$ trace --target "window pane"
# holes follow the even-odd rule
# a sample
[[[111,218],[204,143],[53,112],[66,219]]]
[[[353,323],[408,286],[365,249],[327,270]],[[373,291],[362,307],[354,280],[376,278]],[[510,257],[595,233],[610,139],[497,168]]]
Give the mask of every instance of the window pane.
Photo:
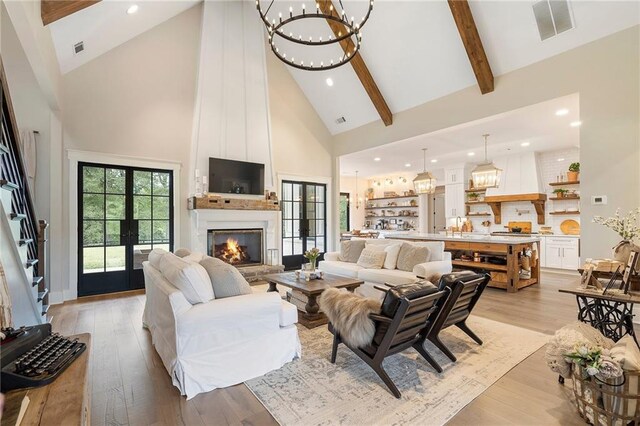
[[[314,203],[306,203],[307,215],[307,219],[315,219],[316,215],[315,214],[315,208],[316,204]]]
[[[169,173],[163,173],[153,172],[153,195],[169,195],[170,191],[170,184]]]
[[[324,253],[325,251],[324,237],[320,238],[320,237],[316,239],[316,246],[320,251]]]
[[[301,201],[302,199],[302,185],[300,184],[293,184],[293,192],[292,199],[295,201]]]
[[[283,231],[284,235],[282,235],[286,238],[287,237],[292,237],[293,235],[293,222],[289,220],[285,220],[287,221],[284,221],[284,229]]]
[[[83,219],[104,219],[104,196],[100,194],[83,194]]]
[[[106,195],[106,215],[107,219],[114,219],[125,220],[125,195]]]
[[[293,214],[293,218],[296,219],[300,219],[302,216],[302,210],[301,212],[302,207],[302,203],[300,202],[293,202],[292,204]]]
[[[309,235],[310,237],[314,237],[316,234],[316,227],[315,222],[314,220],[310,220],[309,223]]]
[[[315,186],[310,185],[308,186],[307,187],[307,201],[311,201],[311,202],[315,201],[316,196],[315,195]]]
[[[316,202],[324,202],[325,200],[325,187],[323,186],[316,186]]]
[[[283,219],[291,219],[292,217],[292,203],[290,202],[282,202],[283,215]]]
[[[283,240],[283,255],[286,256],[291,255],[293,254],[292,249],[292,239],[286,238],[284,239]]]
[[[151,219],[151,196],[134,196],[133,203],[133,215],[134,219]]]
[[[83,167],[83,192],[95,192],[100,193],[104,192],[105,173],[103,168],[93,167]]]
[[[104,272],[104,247],[93,247],[91,248],[83,248],[83,273],[87,273]]]
[[[320,219],[324,218],[324,213],[325,206],[324,204],[316,203],[316,218],[320,218]]]
[[[83,221],[83,246],[89,246],[104,245],[104,221]]]
[[[307,250],[309,250],[315,247],[316,247],[316,242],[315,238],[307,238]]]
[[[324,230],[325,222],[322,220],[317,220],[316,223],[316,234],[317,236],[321,236],[324,235]]]
[[[283,183],[283,194],[282,199],[287,201],[291,201],[292,199],[292,184],[290,183]]]
[[[106,169],[106,192],[114,194],[125,194],[125,170],[117,169]]]
[[[126,270],[125,255],[125,246],[117,246],[115,247],[106,247],[106,270],[111,271]]]
[[[151,190],[152,172],[134,171],[133,186],[133,190],[134,194],[142,194],[151,195]]]
[[[302,240],[297,238],[296,237],[293,241],[293,253],[291,253],[295,255],[299,255],[303,254],[303,249]]]
[[[106,221],[106,245],[113,246],[120,245],[120,221]]]
[[[138,242],[142,244],[147,243],[152,243],[151,226],[151,220],[140,220],[138,224],[138,234],[139,232]]]
[[[153,219],[169,219],[169,197],[153,197]]]
[[[153,242],[164,242],[169,241],[169,221],[159,221],[153,220]]]

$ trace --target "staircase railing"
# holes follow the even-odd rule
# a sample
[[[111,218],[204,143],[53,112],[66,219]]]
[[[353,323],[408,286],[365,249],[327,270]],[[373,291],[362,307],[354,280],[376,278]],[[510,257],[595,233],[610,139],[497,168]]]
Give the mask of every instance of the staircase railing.
[[[1,120],[0,152],[0,173],[0,180],[5,180],[18,186],[12,192],[11,206],[13,213],[22,214],[26,216],[21,222],[21,240],[27,247],[27,255],[29,260],[38,260],[33,266],[34,276],[42,276],[43,280],[33,280],[37,283],[39,294],[43,295],[43,306],[48,305],[47,284],[45,275],[45,246],[46,236],[39,233],[46,234],[46,224],[43,220],[44,226],[37,220],[24,160],[21,152],[19,135],[5,73],[1,57],[0,60],[0,94],[2,111]]]

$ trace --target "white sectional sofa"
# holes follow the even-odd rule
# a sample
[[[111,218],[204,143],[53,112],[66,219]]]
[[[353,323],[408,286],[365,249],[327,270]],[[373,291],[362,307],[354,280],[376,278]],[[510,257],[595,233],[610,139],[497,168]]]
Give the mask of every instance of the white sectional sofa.
[[[298,319],[296,307],[280,298],[279,294],[262,292],[222,298],[214,298],[204,303],[191,304],[183,292],[174,286],[162,273],[163,266],[153,256],[149,261],[142,262],[145,278],[146,300],[143,321],[151,334],[153,344],[172,379],[173,383],[188,400],[200,393],[223,387],[231,386],[262,375],[279,368],[301,355],[301,348],[296,325]]]
[[[437,241],[429,242],[417,242],[392,239],[366,239],[366,248],[372,245],[383,246],[394,244],[405,243],[421,247],[428,247],[430,252],[430,258],[428,262],[417,264],[411,272],[397,269],[372,269],[364,268],[355,263],[340,261],[340,252],[327,252],[324,256],[324,260],[319,263],[319,269],[326,273],[360,279],[366,282],[356,292],[366,297],[383,298],[383,293],[373,287],[384,285],[382,284],[396,285],[414,282],[420,279],[428,279],[435,275],[446,274],[452,272],[451,253],[444,251],[444,242]]]

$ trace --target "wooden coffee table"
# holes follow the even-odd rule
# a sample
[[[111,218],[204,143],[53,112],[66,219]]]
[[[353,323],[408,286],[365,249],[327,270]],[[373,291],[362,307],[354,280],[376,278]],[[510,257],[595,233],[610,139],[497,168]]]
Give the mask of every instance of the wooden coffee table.
[[[277,285],[281,285],[292,289],[291,295],[294,300],[289,300],[298,308],[299,314],[299,322],[307,328],[313,328],[328,323],[327,317],[320,311],[317,303],[317,299],[323,291],[329,288],[344,288],[352,292],[365,282],[358,279],[338,276],[325,273],[323,279],[319,279],[308,281],[296,277],[295,272],[287,272],[283,273],[265,275],[263,279],[269,282],[269,287],[268,292],[278,291]]]

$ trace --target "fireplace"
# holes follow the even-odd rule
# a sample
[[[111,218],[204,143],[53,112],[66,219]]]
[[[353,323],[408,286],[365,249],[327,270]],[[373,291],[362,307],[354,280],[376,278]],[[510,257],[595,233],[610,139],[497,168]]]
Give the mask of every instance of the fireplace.
[[[212,229],[208,230],[207,238],[208,242],[208,254],[234,266],[238,267],[264,264],[264,248],[263,229],[256,228],[254,229]]]

